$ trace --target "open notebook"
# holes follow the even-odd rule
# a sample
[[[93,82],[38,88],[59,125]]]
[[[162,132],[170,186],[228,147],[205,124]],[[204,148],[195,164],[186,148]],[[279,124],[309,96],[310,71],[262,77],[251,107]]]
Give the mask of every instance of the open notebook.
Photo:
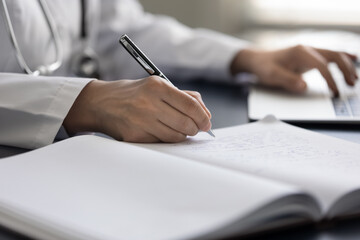
[[[0,160],[0,224],[33,237],[41,239],[77,239],[96,240],[125,239],[129,240],[176,239],[213,239],[233,235],[242,235],[298,223],[360,214],[360,147],[356,144],[322,135],[285,124],[270,116],[258,122],[234,127],[215,130],[216,139],[211,138],[205,132],[178,144],[130,144],[94,136],[75,137],[28,153]]]

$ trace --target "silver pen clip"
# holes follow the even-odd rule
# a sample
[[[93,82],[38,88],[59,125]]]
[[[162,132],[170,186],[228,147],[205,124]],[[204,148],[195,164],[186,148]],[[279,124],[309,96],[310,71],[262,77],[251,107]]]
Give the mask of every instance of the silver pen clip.
[[[137,54],[137,53],[130,44],[126,41],[122,39],[121,40],[121,41],[127,49],[128,50],[130,54],[132,54],[135,59],[139,62],[150,75],[152,75],[156,72],[141,58],[141,56]]]

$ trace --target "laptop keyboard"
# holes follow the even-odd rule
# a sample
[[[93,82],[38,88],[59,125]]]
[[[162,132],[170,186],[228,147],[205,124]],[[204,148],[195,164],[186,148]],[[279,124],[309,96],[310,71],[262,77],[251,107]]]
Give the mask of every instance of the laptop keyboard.
[[[336,116],[343,117],[360,117],[360,96],[356,95],[354,96],[348,97],[347,99],[333,98],[332,101],[334,108]]]
[[[330,68],[335,79],[340,92],[341,97],[337,98],[332,98],[332,101],[336,116],[341,117],[347,117],[351,118],[353,117],[360,118],[360,83],[357,83],[355,87],[350,87],[346,85],[342,74],[337,67]],[[360,73],[360,69],[358,65],[356,65],[358,74]]]
[[[348,98],[348,103],[349,101],[350,108],[352,112],[353,116],[358,116],[356,117],[360,116],[360,96],[354,96],[350,98]]]

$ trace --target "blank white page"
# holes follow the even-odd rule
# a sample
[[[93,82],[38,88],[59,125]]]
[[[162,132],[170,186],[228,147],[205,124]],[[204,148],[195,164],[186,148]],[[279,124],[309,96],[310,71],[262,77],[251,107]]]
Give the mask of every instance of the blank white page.
[[[0,223],[39,238],[48,239],[96,239],[107,240],[114,239],[141,240],[182,239],[194,237],[217,229],[237,219],[238,220],[263,205],[292,193],[298,193],[297,189],[287,185],[261,179],[246,174],[242,175],[220,168],[137,147],[132,145],[94,136],[84,136],[72,138],[47,147],[14,157],[0,160]]]
[[[189,138],[184,142],[176,144],[154,144],[141,146],[187,158],[257,175],[293,184],[307,190],[319,199],[325,212],[342,195],[356,189],[360,189],[360,145],[295,127],[277,120],[270,116],[260,121],[245,125],[214,130],[216,138],[211,138],[205,133],[200,133],[196,136]]]

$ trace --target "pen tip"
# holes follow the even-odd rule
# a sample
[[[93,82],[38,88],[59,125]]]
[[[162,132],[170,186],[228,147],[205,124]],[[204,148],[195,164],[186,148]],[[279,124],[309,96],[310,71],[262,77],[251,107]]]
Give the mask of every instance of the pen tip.
[[[214,133],[213,133],[211,129],[207,132],[207,133],[213,137],[215,138],[216,137]]]

